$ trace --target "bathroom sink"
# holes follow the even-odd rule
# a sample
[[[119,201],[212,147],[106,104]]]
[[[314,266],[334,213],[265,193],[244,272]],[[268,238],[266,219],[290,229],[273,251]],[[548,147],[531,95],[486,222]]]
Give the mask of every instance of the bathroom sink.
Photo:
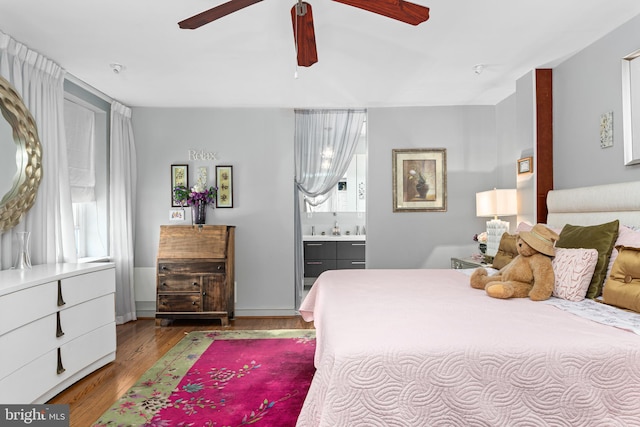
[[[328,234],[324,235],[304,235],[303,238],[304,241],[366,241],[366,235],[353,235],[355,234],[348,235],[344,234],[338,235],[333,235]]]

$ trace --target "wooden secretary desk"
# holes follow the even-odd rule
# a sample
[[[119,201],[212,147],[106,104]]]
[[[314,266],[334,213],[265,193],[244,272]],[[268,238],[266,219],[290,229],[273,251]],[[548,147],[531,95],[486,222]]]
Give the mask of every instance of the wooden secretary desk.
[[[235,226],[215,225],[192,226],[188,225],[161,226],[157,262],[157,295],[156,324],[163,319],[219,319],[225,327],[234,316],[234,267],[234,248]]]

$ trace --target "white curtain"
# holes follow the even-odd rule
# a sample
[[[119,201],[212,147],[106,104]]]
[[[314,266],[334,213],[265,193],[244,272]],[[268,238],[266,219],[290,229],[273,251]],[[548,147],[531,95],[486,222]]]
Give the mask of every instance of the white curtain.
[[[296,308],[300,306],[304,282],[304,270],[300,193],[308,197],[307,202],[318,204],[323,202],[344,175],[353,157],[366,115],[365,110],[295,110],[294,156],[295,160],[294,216],[295,228],[294,234],[295,244],[295,294]]]
[[[72,203],[95,202],[95,187],[96,183],[95,164],[95,113],[89,109],[69,100],[65,100],[65,127],[67,139],[67,148],[69,168],[69,178],[71,189]]]
[[[136,155],[130,108],[114,101],[111,107],[110,201],[110,255],[116,266],[116,323],[121,324],[136,319],[134,284],[134,236],[136,189],[137,182],[136,175]]]
[[[31,262],[35,265],[47,263],[76,262],[71,199],[69,185],[63,112],[64,98],[63,86],[65,71],[57,64],[22,44],[0,31],[0,75],[12,84],[21,97],[34,118],[42,147],[43,174],[34,206],[13,230],[5,232],[1,237],[1,269],[11,268],[15,242],[14,235],[16,231],[27,231],[31,232],[30,245]]]

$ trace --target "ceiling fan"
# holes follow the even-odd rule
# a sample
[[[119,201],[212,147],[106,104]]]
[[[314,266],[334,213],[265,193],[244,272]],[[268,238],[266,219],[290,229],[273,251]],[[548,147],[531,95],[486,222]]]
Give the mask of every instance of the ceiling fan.
[[[318,61],[313,21],[312,8],[310,4],[300,0],[291,8],[291,14],[296,48],[298,65],[308,67],[312,65]],[[362,9],[413,25],[417,25],[429,19],[429,8],[402,0],[332,0],[337,2]],[[220,18],[263,0],[231,0],[227,2],[186,19],[178,23],[179,27],[183,29],[195,29]]]

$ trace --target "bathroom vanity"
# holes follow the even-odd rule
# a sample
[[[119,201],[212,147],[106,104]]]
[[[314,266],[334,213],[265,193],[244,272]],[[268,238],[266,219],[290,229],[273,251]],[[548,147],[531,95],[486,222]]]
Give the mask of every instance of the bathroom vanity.
[[[342,235],[338,236],[328,235],[318,235],[314,236],[304,236],[304,277],[309,278],[316,277],[326,270],[345,269],[365,269],[365,261],[366,236],[362,235]]]

